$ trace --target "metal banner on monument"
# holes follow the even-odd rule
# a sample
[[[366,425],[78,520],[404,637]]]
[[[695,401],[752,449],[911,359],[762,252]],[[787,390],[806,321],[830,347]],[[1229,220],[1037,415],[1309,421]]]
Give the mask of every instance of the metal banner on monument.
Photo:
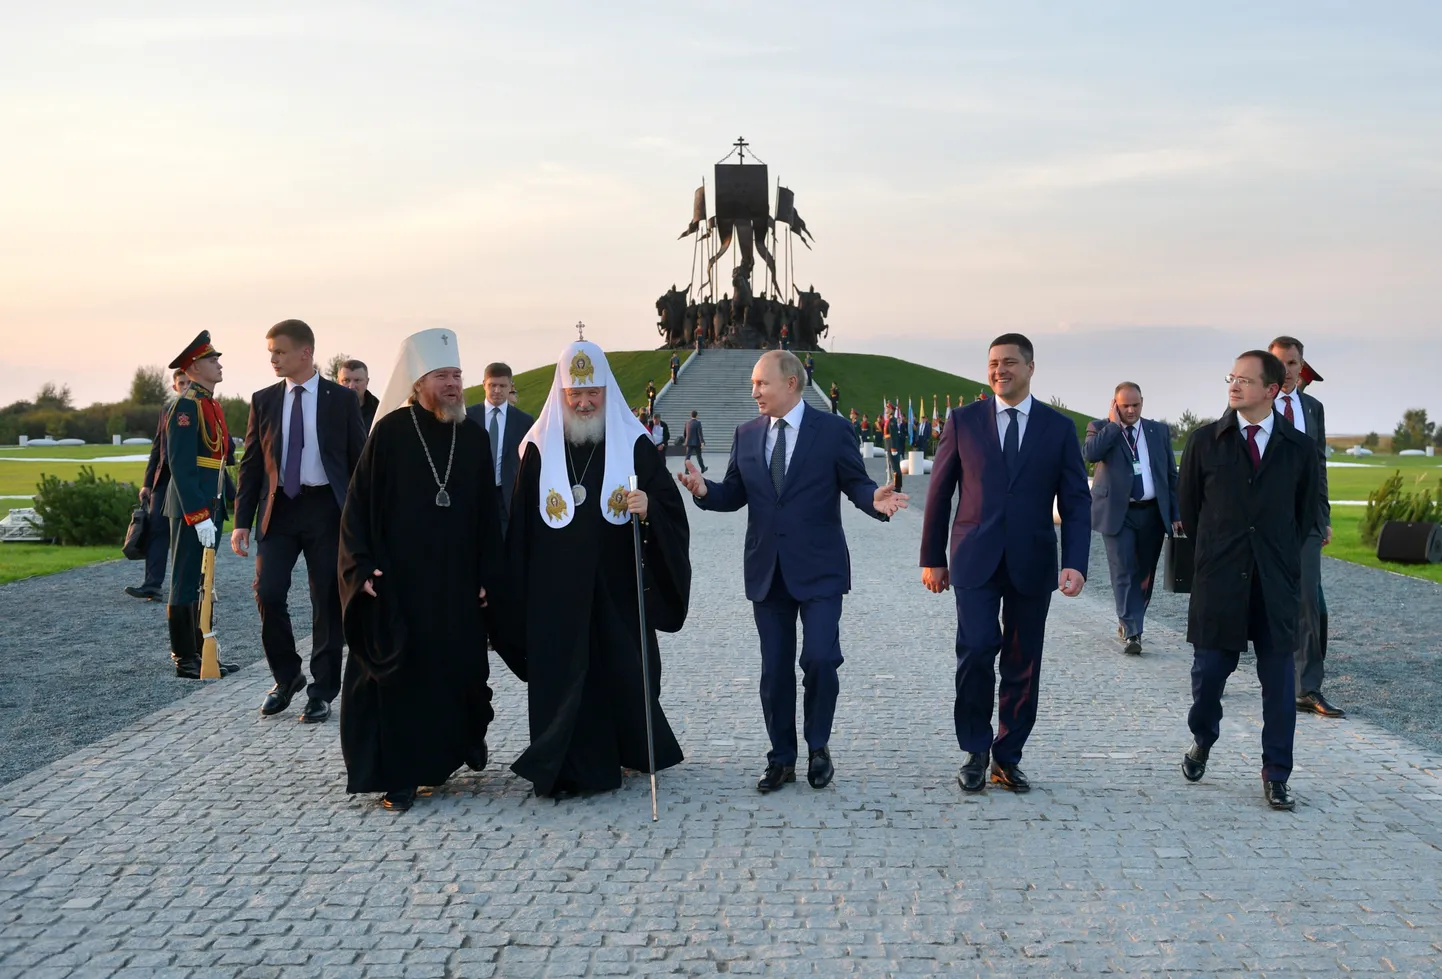
[[[655,303],[664,348],[719,348],[817,350],[828,329],[829,304],[813,286],[801,290],[795,277],[795,240],[811,251],[814,238],[797,211],[795,191],[777,183],[773,189],[768,165],[759,159],[744,138],[736,141],[727,155],[715,165],[711,195],[715,203],[715,214],[707,215],[705,181],[693,191],[691,220],[677,239],[694,238],[690,278],[684,291],[674,283]],[[755,255],[762,259],[762,270],[756,270]],[[774,189],[776,206],[771,206]]]

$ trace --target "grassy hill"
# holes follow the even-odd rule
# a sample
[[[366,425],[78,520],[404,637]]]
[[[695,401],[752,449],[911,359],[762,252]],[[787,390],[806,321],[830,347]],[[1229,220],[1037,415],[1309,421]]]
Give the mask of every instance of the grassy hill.
[[[931,415],[933,394],[944,414],[948,393],[954,408],[962,398],[967,404],[976,399],[980,392],[990,393],[989,385],[984,382],[887,356],[818,352],[813,354],[815,364],[814,379],[827,391],[833,381],[839,386],[841,413],[846,414],[853,408],[875,419],[884,399],[898,400],[905,412],[907,398],[912,398],[918,417],[923,411],[918,399],[925,398],[927,416]],[[1089,417],[1063,408],[1064,413],[1072,418],[1080,436],[1084,436]]]
[[[933,395],[937,396],[943,411],[948,393],[955,407],[963,397],[968,404],[989,387],[983,382],[887,356],[876,355],[815,352],[815,378],[825,390],[834,380],[839,388],[842,413],[854,408],[875,418],[884,398],[899,399],[904,408],[907,397],[926,400],[926,413],[930,415]],[[644,405],[646,381],[654,378],[659,389],[669,377],[670,350],[608,352],[607,357],[631,407]],[[534,415],[544,402],[554,374],[553,364],[516,374],[519,408]],[[467,404],[476,404],[484,398],[483,388],[479,385],[465,389]],[[1084,435],[1088,416],[1065,409],[1076,425],[1079,435]],[[692,352],[683,351],[683,362]],[[918,416],[922,406],[916,405]]]
[[[645,406],[647,381],[654,379],[659,390],[669,379],[670,350],[607,352],[607,360],[631,407]],[[553,381],[555,365],[549,364],[516,374],[514,378],[518,397],[518,408],[534,416],[543,404]],[[466,388],[466,404],[477,404],[485,398],[482,384]],[[681,351],[682,363],[691,355],[691,351]]]

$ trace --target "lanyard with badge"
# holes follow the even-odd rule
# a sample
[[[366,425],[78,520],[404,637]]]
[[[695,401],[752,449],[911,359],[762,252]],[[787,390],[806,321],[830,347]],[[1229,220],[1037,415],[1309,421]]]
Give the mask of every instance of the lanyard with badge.
[[[1128,444],[1129,453],[1133,456],[1132,463],[1132,476],[1143,476],[1143,469],[1140,460],[1140,439],[1138,435],[1134,435],[1124,440]],[[1124,432],[1128,431],[1138,426],[1124,426]]]

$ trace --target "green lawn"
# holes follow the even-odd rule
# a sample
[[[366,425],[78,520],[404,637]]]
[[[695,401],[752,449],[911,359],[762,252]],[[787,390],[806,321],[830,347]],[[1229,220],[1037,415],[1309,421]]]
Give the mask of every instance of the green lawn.
[[[0,543],[0,584],[6,583],[33,576],[50,574],[97,562],[121,558],[119,547],[68,547],[57,545],[30,543]]]
[[[35,492],[43,474],[53,474],[65,479],[72,478],[86,462],[84,457],[74,457],[74,463],[58,462],[30,462],[10,461],[8,457],[0,458],[0,496],[30,495]],[[93,465],[97,477],[111,476],[118,482],[129,482],[138,485],[143,477],[145,462],[128,462],[124,463],[97,463]],[[70,448],[56,447],[58,454],[46,458],[59,458],[58,453],[69,453],[85,447]],[[21,501],[0,501],[16,506]]]
[[[78,459],[88,459],[124,456],[139,456],[142,465],[150,450],[150,445],[126,445],[118,446],[106,444],[102,445],[67,446],[33,446],[21,447],[14,445],[0,446],[0,460],[17,460],[32,457]]]
[[[1425,480],[1427,486],[1436,492],[1442,473],[1442,459],[1423,457],[1384,456],[1378,455],[1357,459],[1338,453],[1331,457],[1331,462],[1359,462],[1359,466],[1328,466],[1329,497],[1334,500],[1365,501],[1369,493],[1400,469],[1404,477],[1404,490],[1413,491],[1422,488],[1418,483]]]
[[[1384,569],[1406,575],[1442,583],[1442,564],[1417,565],[1379,562],[1376,557],[1375,546],[1369,547],[1361,543],[1359,528],[1366,508],[1361,506],[1340,506],[1332,508],[1333,541],[1322,550],[1324,555],[1371,567]]]
[[[615,376],[631,407],[643,407],[646,403],[646,383],[653,378],[659,391],[669,379],[670,350],[607,352],[607,359]],[[517,391],[517,407],[535,416],[548,396],[554,376],[555,365],[551,364],[516,374],[514,380]],[[484,389],[481,384],[465,389],[467,405],[477,404],[484,399]],[[683,363],[691,355],[691,351],[679,351]]]

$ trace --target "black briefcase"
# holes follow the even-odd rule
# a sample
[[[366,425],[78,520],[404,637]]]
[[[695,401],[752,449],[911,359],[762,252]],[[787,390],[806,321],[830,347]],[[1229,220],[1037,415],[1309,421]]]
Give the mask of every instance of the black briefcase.
[[[143,560],[146,556],[150,531],[150,524],[148,507],[137,507],[133,513],[123,541],[122,550],[125,557],[131,560]]]
[[[1164,585],[1165,591],[1188,594],[1192,591],[1194,563],[1194,541],[1184,536],[1174,535],[1168,537],[1165,546],[1164,571],[1165,576]]]

